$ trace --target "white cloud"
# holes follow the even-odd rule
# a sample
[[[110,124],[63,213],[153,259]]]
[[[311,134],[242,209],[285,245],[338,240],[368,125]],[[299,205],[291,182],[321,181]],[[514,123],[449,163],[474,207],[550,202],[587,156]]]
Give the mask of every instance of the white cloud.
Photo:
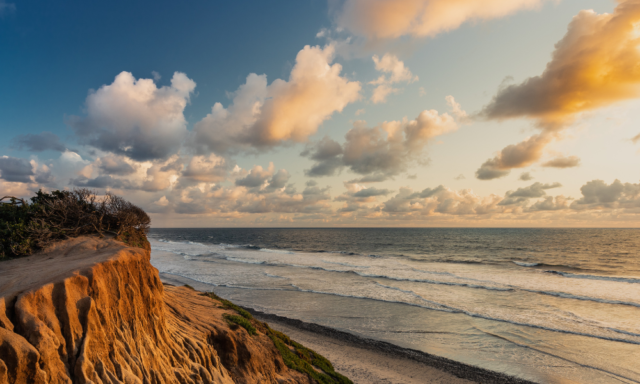
[[[394,84],[403,82],[407,83],[411,83],[419,80],[418,76],[414,76],[411,72],[397,56],[387,53],[381,58],[375,55],[372,58],[375,64],[376,70],[385,73],[369,84],[377,85],[372,94],[371,101],[375,104],[386,102],[387,97],[391,94],[397,93],[401,90],[392,86]]]
[[[177,152],[187,131],[183,113],[196,84],[183,73],[175,72],[170,85],[157,88],[152,79],[135,79],[130,72],[122,72],[117,76],[112,84],[103,86],[86,98],[86,117],[73,116],[67,121],[83,142],[105,151],[128,156],[136,160],[165,159]]]

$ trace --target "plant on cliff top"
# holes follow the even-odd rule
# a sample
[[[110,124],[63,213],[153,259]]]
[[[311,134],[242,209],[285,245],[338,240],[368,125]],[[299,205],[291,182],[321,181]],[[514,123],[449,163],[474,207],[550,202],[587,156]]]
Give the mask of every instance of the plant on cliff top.
[[[39,190],[29,203],[23,199],[7,196],[0,199],[0,259],[12,257],[26,256],[57,241],[89,234],[103,235],[107,233],[132,246],[148,248],[146,235],[150,222],[149,216],[140,208],[117,196],[108,193],[101,198],[85,188],[72,191],[55,191],[48,193]]]

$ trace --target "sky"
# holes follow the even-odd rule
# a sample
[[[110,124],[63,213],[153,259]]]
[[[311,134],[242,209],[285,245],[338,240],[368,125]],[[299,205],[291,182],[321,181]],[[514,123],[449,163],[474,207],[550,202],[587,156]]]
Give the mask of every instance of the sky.
[[[0,0],[0,196],[31,197],[37,190],[88,188],[100,195],[110,192],[124,197],[149,212],[153,227],[640,227],[640,0],[296,0],[228,2],[196,0],[185,3],[170,1],[65,1]]]

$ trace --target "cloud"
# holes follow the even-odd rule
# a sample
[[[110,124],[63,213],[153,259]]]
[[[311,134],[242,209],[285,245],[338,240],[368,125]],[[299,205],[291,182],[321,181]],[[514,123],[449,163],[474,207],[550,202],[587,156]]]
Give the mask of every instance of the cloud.
[[[236,186],[228,188],[217,186],[191,187],[167,195],[167,201],[162,202],[162,210],[167,212],[172,210],[180,214],[222,216],[239,218],[248,215],[263,215],[271,213],[318,214],[330,214],[331,210],[327,203],[331,198],[328,192],[329,188],[322,188],[313,183],[307,185],[300,194],[292,187],[278,189],[274,188],[269,191],[263,191],[259,192],[242,186]]]
[[[97,159],[96,165],[103,174],[114,175],[122,176],[129,175],[135,172],[135,168],[130,164],[125,161],[123,157],[110,155]]]
[[[378,86],[374,89],[371,100],[374,104],[386,102],[387,95],[398,93],[399,89],[393,87],[392,84],[401,83],[399,82],[411,83],[419,80],[418,76],[414,76],[411,72],[397,56],[387,53],[381,58],[375,55],[372,58],[375,64],[375,69],[388,75],[382,75],[377,79],[368,83]]]
[[[432,37],[440,33],[456,29],[466,22],[488,20],[503,17],[523,9],[532,9],[540,6],[545,1],[541,0],[486,0],[481,2],[474,0],[346,0],[337,15],[337,21],[338,27],[346,29],[356,35],[374,40],[379,39],[395,39],[403,36],[422,37]]]
[[[157,87],[152,79],[135,79],[130,72],[121,72],[110,85],[105,85],[90,94],[86,100],[86,117],[71,116],[67,122],[80,138],[84,142],[102,150],[126,156],[139,161],[159,159],[165,159],[177,152],[187,131],[187,125],[183,112],[195,88],[196,84],[184,74],[179,72],[174,73],[170,86]]]
[[[546,195],[546,190],[556,188],[562,187],[561,183],[544,184],[537,182],[527,187],[519,188],[515,191],[510,191],[505,194],[505,199],[500,202],[499,205],[509,205],[521,203],[526,202],[532,198],[538,198],[542,197]]]
[[[520,175],[519,180],[524,181],[529,181],[533,179],[533,177],[529,172],[525,172]]]
[[[543,167],[563,168],[567,168],[576,167],[580,165],[581,159],[576,156],[570,156],[568,157],[557,157],[549,161],[542,164]]]
[[[2,17],[6,14],[9,13],[14,12],[16,11],[16,7],[14,3],[9,3],[4,0],[0,0],[0,17]]]
[[[387,101],[387,97],[392,94],[397,94],[400,90],[391,86],[388,84],[381,84],[376,87],[373,92],[371,97],[371,101],[375,104],[383,103]]]
[[[6,181],[11,182],[29,183],[33,181],[32,178],[35,174],[32,163],[25,159],[3,156],[0,159],[0,178]]]
[[[630,140],[635,144],[639,141],[640,141],[640,134],[639,134],[635,136]]]
[[[183,183],[196,183],[200,182],[205,183],[216,183],[226,180],[229,166],[224,158],[211,154],[207,156],[199,155],[191,158],[181,175],[180,181]]]
[[[640,20],[640,3],[636,0],[622,0],[612,14],[598,14],[591,10],[584,10],[574,17],[565,36],[557,43],[551,60],[541,75],[529,78],[522,83],[502,87],[492,101],[482,112],[487,119],[499,119],[528,117],[537,119],[540,126],[549,129],[556,129],[572,122],[577,114],[604,107],[619,101],[636,98],[640,95],[640,72],[636,69],[640,58],[638,33]]]
[[[458,128],[457,120],[447,113],[441,114],[434,110],[425,110],[416,118],[412,120],[388,121],[372,128],[367,127],[365,121],[357,121],[345,136],[346,142],[342,145],[326,137],[319,142],[307,148],[302,154],[317,162],[310,168],[304,172],[311,177],[333,175],[343,167],[347,167],[353,172],[361,175],[373,176],[378,182],[407,170],[411,162],[419,161],[425,147],[434,137],[454,131]],[[451,97],[448,102],[455,104],[455,100]]]
[[[581,187],[583,197],[572,204],[572,208],[577,209],[615,208],[627,208],[640,207],[640,184],[622,183],[617,179],[608,186],[603,180],[594,180],[587,183]]]
[[[640,40],[638,36],[640,29],[640,2],[636,0],[621,0],[612,14],[598,14],[591,10],[581,11],[570,23],[566,35],[557,43],[551,60],[541,75],[529,78],[520,84],[502,85],[494,98],[478,115],[486,119],[495,120],[525,117],[535,119],[538,126],[543,132],[521,143],[505,148],[499,156],[486,162],[478,171],[478,178],[485,180],[505,176],[509,169],[527,166],[539,160],[546,145],[560,137],[558,132],[572,123],[581,113],[608,106],[614,103],[640,97],[640,73],[637,69],[637,64],[640,60]],[[505,152],[510,152],[512,158],[520,157],[521,161],[504,161]],[[576,161],[557,162],[576,167]]]
[[[266,75],[249,74],[245,83],[235,92],[233,102],[227,109],[219,103],[215,103],[211,113],[195,125],[192,145],[201,153],[213,152],[222,153],[244,150],[262,150],[286,143],[306,141],[308,137],[316,133],[319,126],[336,112],[340,112],[349,104],[360,98],[361,84],[341,76],[342,66],[336,63],[332,64],[335,54],[335,45],[328,45],[323,48],[306,46],[298,54],[288,81],[277,79],[268,86]]]
[[[532,136],[517,144],[507,146],[493,158],[486,161],[476,172],[476,177],[481,180],[489,180],[503,177],[509,174],[511,168],[521,168],[529,166],[539,160],[543,153],[545,146],[553,139],[554,135],[543,133]]]
[[[68,148],[60,141],[58,136],[50,132],[42,132],[38,134],[32,134],[18,135],[12,140],[11,147],[16,149],[25,150],[33,152],[40,152],[48,150],[63,152]]]
[[[493,195],[483,198],[478,196],[470,190],[455,191],[441,185],[435,188],[428,188],[420,192],[414,192],[410,189],[406,188],[401,188],[398,194],[382,204],[382,211],[394,216],[404,216],[420,218],[435,215],[483,215],[502,211],[497,205],[501,200],[500,196]]]
[[[111,175],[102,175],[95,178],[89,178],[82,176],[70,180],[70,184],[78,187],[87,188],[116,189],[133,189],[134,187],[130,181],[112,177]]]
[[[464,180],[467,178],[462,174],[461,174],[457,176],[453,179],[456,180]]]
[[[260,166],[254,166],[246,177],[235,180],[235,186],[241,186],[249,188],[252,193],[259,193],[272,192],[275,190],[280,189],[285,187],[290,178],[290,174],[287,170],[283,169],[276,171],[273,163],[270,164],[267,170]]]
[[[311,177],[332,176],[343,166],[342,159],[343,149],[341,145],[327,136],[326,136],[318,142],[308,146],[300,155],[316,161],[316,164],[310,169],[305,171],[306,175]]]

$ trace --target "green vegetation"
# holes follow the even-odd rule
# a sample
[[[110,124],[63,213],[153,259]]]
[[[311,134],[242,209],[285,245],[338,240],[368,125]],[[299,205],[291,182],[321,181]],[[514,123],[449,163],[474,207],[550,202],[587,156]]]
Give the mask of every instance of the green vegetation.
[[[187,284],[185,284],[184,287],[192,290],[194,290],[196,289],[191,286]]]
[[[250,321],[243,317],[235,315],[224,314],[223,316],[228,322],[232,324],[236,324],[245,328],[250,335],[257,335],[257,331],[255,327],[252,325]]]
[[[271,339],[280,353],[286,365],[291,369],[307,374],[321,384],[352,384],[351,380],[335,371],[331,363],[325,358],[319,354],[290,339],[287,335],[269,328],[268,329],[268,335]],[[320,369],[323,373],[317,371]]]
[[[40,191],[30,199],[31,203],[15,197],[7,196],[0,199],[0,260],[29,255],[58,241],[84,235],[96,234],[102,236],[110,234],[131,246],[149,249],[149,244],[146,237],[150,222],[150,218],[143,210],[119,197],[108,193],[100,199],[94,192],[84,189],[71,191],[54,191],[50,193]]]
[[[289,368],[308,375],[321,384],[354,384],[348,378],[336,372],[330,361],[316,352],[292,340],[285,334],[272,329],[265,323],[255,320],[249,312],[227,300],[220,297],[213,292],[208,292],[203,295],[221,302],[224,308],[232,309],[242,316],[224,314],[223,317],[231,324],[244,327],[252,336],[257,334],[257,328],[271,339],[281,355],[286,366]]]
[[[246,319],[250,320],[254,317],[247,311],[239,306],[235,305],[235,304],[228,300],[226,300],[220,297],[213,292],[209,292],[204,294],[211,298],[217,300],[221,302],[224,308],[235,310],[236,312]]]

